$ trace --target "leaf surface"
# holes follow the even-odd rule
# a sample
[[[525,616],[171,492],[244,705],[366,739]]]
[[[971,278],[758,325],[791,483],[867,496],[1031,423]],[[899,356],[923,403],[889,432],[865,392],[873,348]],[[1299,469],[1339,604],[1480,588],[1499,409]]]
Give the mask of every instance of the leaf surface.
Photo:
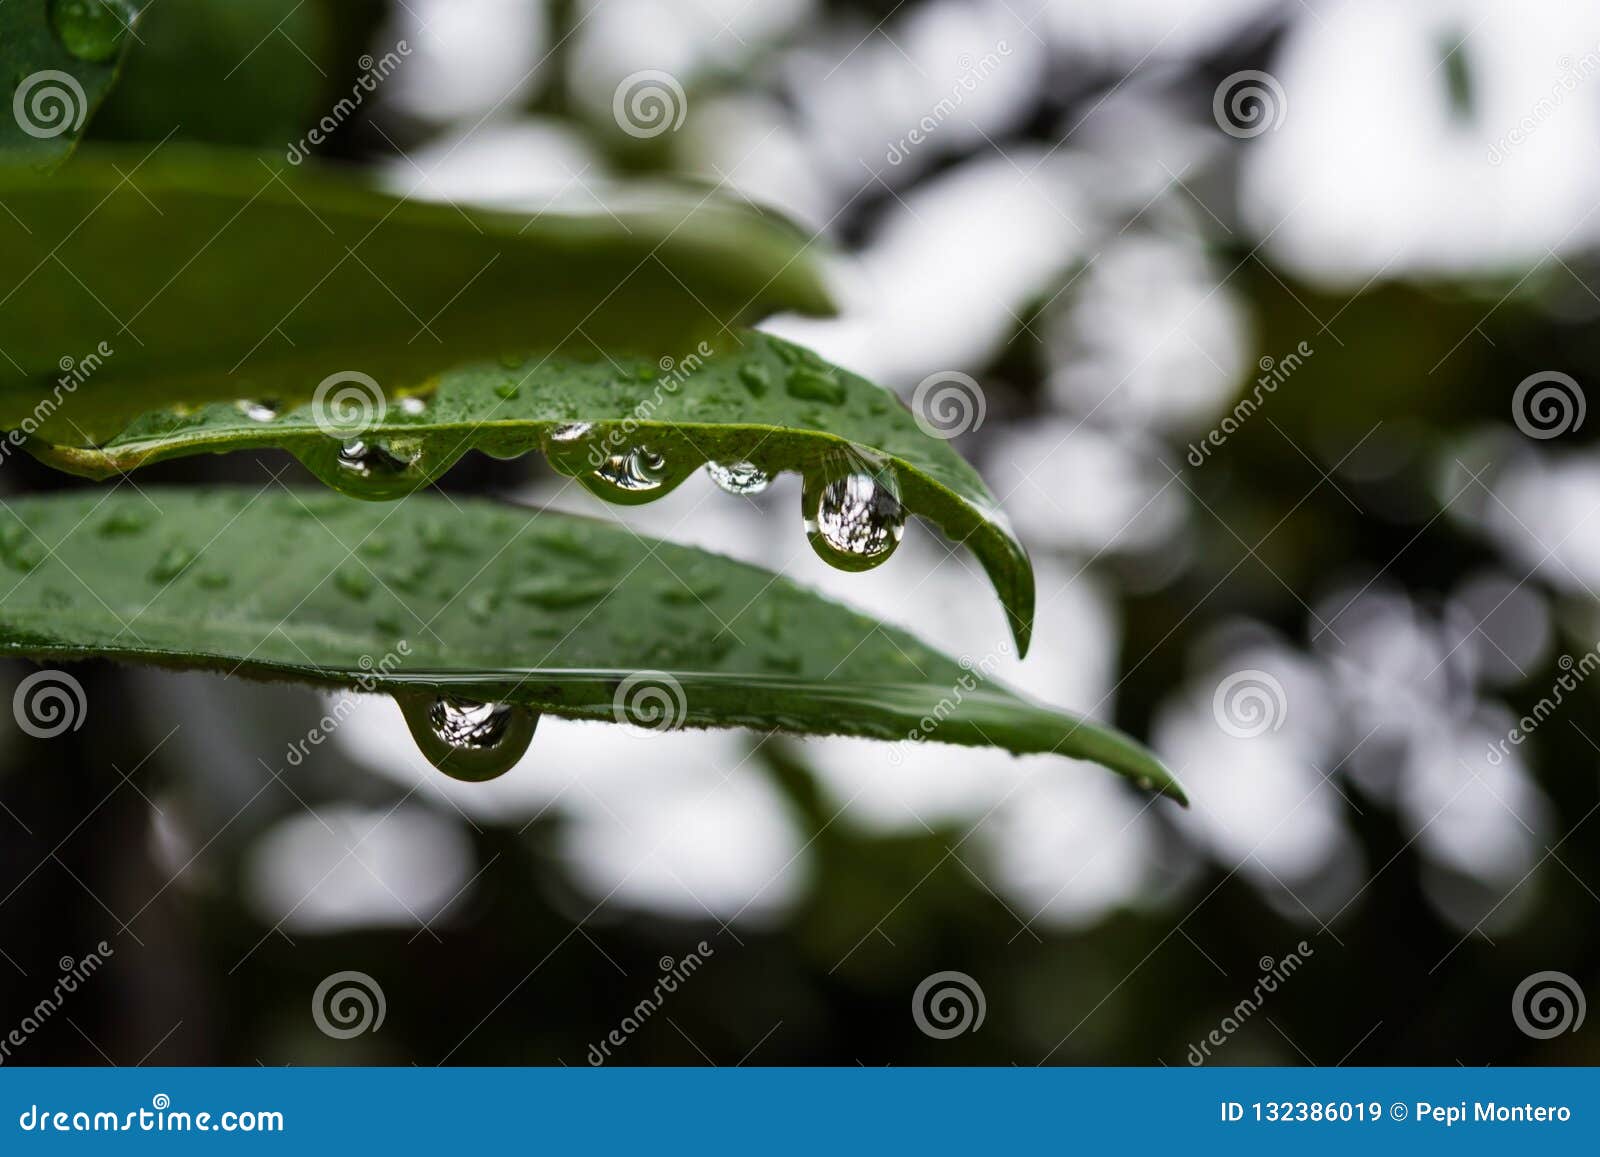
[[[1049,752],[1092,760],[1181,799],[1181,788],[1153,756],[1126,736],[1022,698],[968,665],[933,650],[906,632],[855,613],[767,571],[697,550],[645,539],[611,523],[427,494],[384,506],[279,489],[87,493],[15,498],[0,505],[0,653],[39,659],[105,657],[416,696],[446,694],[474,701],[512,703],[567,718],[714,727],[728,726],[999,747],[1016,753]],[[666,692],[639,697],[647,684]]]

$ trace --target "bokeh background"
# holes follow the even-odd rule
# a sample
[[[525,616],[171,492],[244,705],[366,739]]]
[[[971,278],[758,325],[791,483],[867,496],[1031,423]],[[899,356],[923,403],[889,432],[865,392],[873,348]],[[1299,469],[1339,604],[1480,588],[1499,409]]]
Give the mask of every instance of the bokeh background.
[[[640,174],[690,175],[782,209],[820,239],[843,309],[838,319],[767,324],[908,396],[928,375],[964,372],[982,387],[984,422],[960,437],[1033,551],[1041,594],[1033,655],[1000,671],[1025,691],[1122,726],[1157,749],[1190,788],[1186,812],[1083,764],[923,745],[895,764],[880,744],[729,733],[648,735],[546,718],[523,765],[487,786],[448,783],[418,756],[392,704],[372,698],[300,767],[285,758],[329,705],[296,688],[83,664],[89,725],[45,742],[0,719],[0,1033],[27,1014],[70,958],[108,941],[108,964],[6,1063],[583,1064],[674,963],[700,951],[704,965],[610,1051],[622,1064],[1187,1064],[1212,1032],[1206,1064],[1600,1064],[1600,1024],[1530,1035],[1513,994],[1534,973],[1564,972],[1570,1004],[1600,990],[1600,680],[1585,682],[1600,642],[1600,463],[1582,393],[1600,377],[1600,10],[1576,0],[1211,0],[877,0],[153,0],[126,75],[90,135],[287,148],[399,40],[411,53],[317,154],[409,196],[535,208]],[[697,479],[651,507],[609,510],[530,460],[468,458],[445,487],[586,512],[780,569],[960,654],[993,653],[1005,624],[973,562],[916,525],[891,563],[865,576],[829,571],[804,542],[795,478],[741,500]],[[311,1000],[324,978],[365,972],[385,997],[382,1027],[342,1040],[319,1031]],[[619,83],[649,69],[682,86],[682,124],[647,137],[623,131],[612,111]],[[982,992],[983,1022],[946,1038],[919,1028],[913,994],[941,971]],[[262,481],[291,460],[244,455],[146,470],[140,482]],[[13,455],[0,471],[4,494],[82,485]],[[1523,743],[1496,744],[1565,677],[1571,684]],[[1263,997],[1257,983],[1294,954],[1294,973]],[[1206,443],[1243,396],[1260,406]]]

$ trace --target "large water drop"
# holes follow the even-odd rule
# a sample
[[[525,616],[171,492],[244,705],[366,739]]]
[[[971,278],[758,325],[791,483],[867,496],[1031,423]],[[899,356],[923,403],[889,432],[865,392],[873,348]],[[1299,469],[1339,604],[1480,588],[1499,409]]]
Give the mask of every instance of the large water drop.
[[[815,551],[829,564],[842,570],[859,571],[870,569],[887,560],[903,537],[905,514],[891,473],[859,471],[829,478],[807,477],[802,502],[806,533]]]
[[[751,495],[758,494],[767,489],[771,482],[770,476],[750,462],[743,461],[725,465],[709,461],[706,466],[707,473],[718,487],[728,493],[736,495]]]
[[[540,716],[525,708],[511,704],[478,702],[445,695],[408,694],[396,697],[420,750],[437,769],[458,780],[478,782],[494,779],[510,770],[528,750]]]

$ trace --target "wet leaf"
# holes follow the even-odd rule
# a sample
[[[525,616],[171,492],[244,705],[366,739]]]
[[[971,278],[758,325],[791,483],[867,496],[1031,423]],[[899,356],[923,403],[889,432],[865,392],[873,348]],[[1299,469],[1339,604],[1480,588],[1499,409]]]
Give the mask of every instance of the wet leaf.
[[[1181,789],[1151,754],[1118,733],[1029,701],[982,676],[990,661],[961,662],[932,650],[907,633],[848,610],[769,572],[700,551],[644,539],[614,524],[425,494],[383,506],[271,487],[261,490],[91,492],[11,499],[0,508],[0,653],[46,660],[95,656],[387,692],[403,700],[511,704],[552,715],[650,726],[741,727],[905,741],[910,738],[1088,758],[1181,799]]]
[[[611,502],[638,503],[661,497],[708,461],[734,469],[717,471],[726,489],[754,488],[781,471],[801,472],[808,481],[805,517],[813,522],[823,500],[856,498],[871,478],[881,510],[859,503],[840,514],[845,549],[833,549],[818,530],[819,554],[848,570],[877,565],[894,547],[889,528],[872,540],[871,518],[893,523],[896,508],[921,516],[976,553],[1000,595],[1022,653],[1027,653],[1035,590],[1029,560],[978,474],[945,441],[924,432],[893,394],[790,343],[748,330],[718,353],[706,345],[675,361],[620,357],[503,359],[461,367],[420,385],[416,394],[393,398],[351,381],[349,425],[340,425],[335,396],[316,400],[238,397],[178,413],[159,387],[110,399],[123,410],[137,397],[153,408],[120,426],[99,413],[103,393],[91,383],[40,426],[28,449],[61,468],[99,479],[181,455],[263,447],[289,449],[330,485],[360,498],[393,498],[431,482],[472,448],[504,458],[542,449],[556,466]],[[0,424],[16,426],[25,415],[0,404]],[[101,436],[97,445],[81,445],[91,430]]]

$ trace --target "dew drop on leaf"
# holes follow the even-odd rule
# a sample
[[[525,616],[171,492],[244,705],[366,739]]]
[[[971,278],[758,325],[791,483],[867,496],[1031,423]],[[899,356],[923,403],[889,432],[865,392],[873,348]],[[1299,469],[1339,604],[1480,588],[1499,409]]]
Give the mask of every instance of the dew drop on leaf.
[[[239,411],[252,421],[264,423],[274,421],[278,415],[278,409],[276,405],[270,402],[258,401],[240,401],[238,405]]]
[[[837,404],[843,401],[846,395],[845,387],[838,379],[828,372],[807,366],[798,366],[790,371],[786,379],[786,392],[796,399]]]
[[[858,471],[830,479],[807,476],[802,501],[806,532],[815,552],[833,567],[860,572],[878,566],[891,555],[903,537],[905,514],[890,473]]]
[[[160,556],[150,574],[150,580],[160,583],[167,583],[177,578],[197,557],[194,551],[180,545],[172,545]]]
[[[765,472],[750,462],[738,462],[726,465],[714,462],[708,462],[705,469],[713,481],[721,490],[734,495],[751,495],[758,494],[767,489],[772,480]]]
[[[527,751],[540,716],[524,707],[501,703],[478,702],[446,695],[434,696],[414,693],[396,696],[420,751],[440,770],[453,778],[476,783],[496,778],[511,769]]]
[[[131,0],[50,0],[50,17],[52,29],[64,48],[75,58],[92,63],[108,61],[115,53],[137,11]]]
[[[738,372],[740,380],[750,394],[754,397],[763,397],[770,387],[770,375],[765,366],[754,362],[742,364]]]

